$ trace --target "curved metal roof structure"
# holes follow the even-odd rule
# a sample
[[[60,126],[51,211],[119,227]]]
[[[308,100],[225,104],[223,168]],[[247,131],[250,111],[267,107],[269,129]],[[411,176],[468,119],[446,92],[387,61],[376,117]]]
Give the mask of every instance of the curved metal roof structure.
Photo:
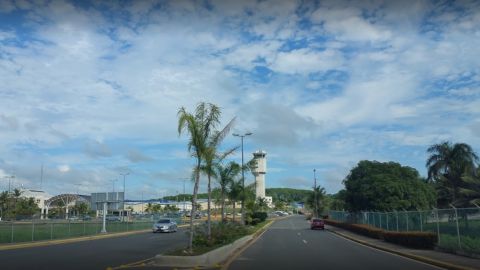
[[[59,203],[57,202],[62,202],[64,206],[65,205],[68,205],[73,202],[79,201],[84,202],[88,204],[90,202],[82,196],[77,194],[59,194],[61,195],[57,195],[45,201],[45,205],[47,208],[51,206],[51,205],[55,205]]]

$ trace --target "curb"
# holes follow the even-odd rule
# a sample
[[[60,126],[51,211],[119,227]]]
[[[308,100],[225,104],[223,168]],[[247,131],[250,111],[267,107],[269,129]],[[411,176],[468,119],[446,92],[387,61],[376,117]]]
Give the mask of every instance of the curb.
[[[425,257],[406,253],[395,250],[377,245],[361,240],[339,232],[330,229],[326,229],[333,233],[342,237],[361,244],[366,246],[394,254],[411,259],[419,261],[425,263],[436,266],[452,270],[476,270],[473,268],[460,266],[445,262]]]
[[[63,244],[74,243],[94,240],[110,238],[125,236],[143,233],[151,231],[151,229],[140,230],[134,231],[113,233],[101,234],[71,238],[64,239],[50,240],[34,242],[20,243],[16,244],[0,245],[0,251],[18,249],[49,246]],[[186,225],[178,225],[179,228],[188,226]]]

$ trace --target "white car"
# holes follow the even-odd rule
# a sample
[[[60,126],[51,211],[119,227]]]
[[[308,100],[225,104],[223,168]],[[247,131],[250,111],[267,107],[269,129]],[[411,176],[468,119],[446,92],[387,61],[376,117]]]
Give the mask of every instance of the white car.
[[[165,218],[167,219],[161,219],[154,224],[152,228],[152,232],[154,233],[159,232],[176,232],[177,230],[177,225],[175,221],[171,219]]]

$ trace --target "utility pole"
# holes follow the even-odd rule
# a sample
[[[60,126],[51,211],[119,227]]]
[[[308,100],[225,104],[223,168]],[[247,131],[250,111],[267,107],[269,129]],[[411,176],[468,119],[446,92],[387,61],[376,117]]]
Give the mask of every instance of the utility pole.
[[[233,136],[240,137],[241,139],[242,159],[242,168],[241,166],[242,172],[242,189],[241,208],[241,222],[244,226],[245,224],[245,206],[244,208],[245,202],[245,186],[244,167],[244,146],[243,148],[244,137],[251,135],[253,134],[250,132],[249,132],[242,135],[238,134],[232,134]]]
[[[314,191],[313,189],[314,193],[314,208],[315,214],[314,212],[314,217],[317,217],[318,213],[318,208],[317,203],[318,205],[317,198],[317,194],[316,190],[317,186],[316,181],[316,169],[313,169],[314,175]]]
[[[126,176],[130,174],[131,173],[127,172],[125,173],[121,173],[119,174],[123,176],[123,196],[122,205],[122,209],[121,213],[122,221],[125,221],[124,218],[125,203],[126,193]]]

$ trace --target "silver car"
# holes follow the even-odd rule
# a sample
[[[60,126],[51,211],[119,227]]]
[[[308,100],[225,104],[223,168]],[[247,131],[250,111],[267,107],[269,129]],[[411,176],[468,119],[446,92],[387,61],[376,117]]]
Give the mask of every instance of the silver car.
[[[176,232],[177,230],[177,225],[175,221],[171,219],[165,218],[166,219],[161,219],[156,222],[153,226],[152,229],[153,233],[160,232]]]

